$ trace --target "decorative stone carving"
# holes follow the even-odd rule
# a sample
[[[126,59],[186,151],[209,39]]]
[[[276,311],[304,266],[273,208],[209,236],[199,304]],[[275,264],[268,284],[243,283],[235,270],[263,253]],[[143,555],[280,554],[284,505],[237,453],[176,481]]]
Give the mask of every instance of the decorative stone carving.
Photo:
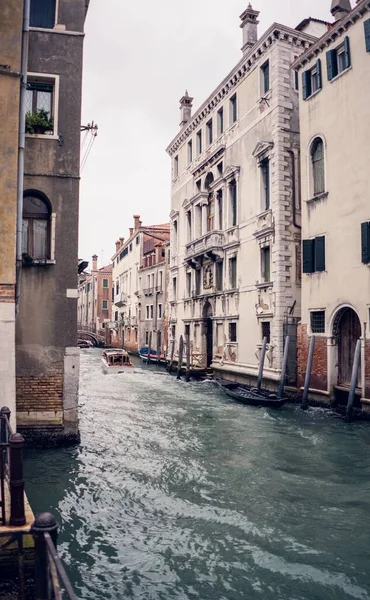
[[[204,269],[203,276],[203,285],[204,289],[209,289],[213,287],[213,269],[211,265],[207,265]]]

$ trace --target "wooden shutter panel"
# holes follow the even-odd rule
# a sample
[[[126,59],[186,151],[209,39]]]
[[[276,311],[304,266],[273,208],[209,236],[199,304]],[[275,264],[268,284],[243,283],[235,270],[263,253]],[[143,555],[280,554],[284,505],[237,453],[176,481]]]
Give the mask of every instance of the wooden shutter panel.
[[[369,52],[370,52],[370,19],[369,19],[365,21],[364,20],[365,39],[366,51]]]
[[[314,273],[314,252],[315,240],[303,240],[303,273]]]
[[[321,89],[322,87],[322,72],[321,59],[318,59],[316,65],[318,80],[318,88]]]
[[[306,100],[311,94],[311,74],[310,70],[308,70],[302,73],[302,88],[303,100]]]
[[[337,72],[336,55],[335,50],[331,50],[326,53],[327,71],[328,79],[329,81],[333,79],[337,74]]]
[[[345,55],[345,68],[349,68],[351,65],[350,45],[350,41],[348,36],[346,36],[344,41]]]
[[[47,28],[54,29],[55,21],[55,0],[30,0],[30,25],[36,27]]]
[[[361,243],[362,257],[362,261],[365,265],[366,264],[370,263],[370,222],[366,222],[361,224]]]
[[[325,236],[323,236],[315,238],[315,270],[316,272],[320,272],[325,271]]]

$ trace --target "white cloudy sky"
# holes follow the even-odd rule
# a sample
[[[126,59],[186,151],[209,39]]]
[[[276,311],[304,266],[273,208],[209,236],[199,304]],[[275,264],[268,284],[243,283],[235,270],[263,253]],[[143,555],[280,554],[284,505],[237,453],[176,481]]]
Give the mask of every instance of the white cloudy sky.
[[[120,236],[127,237],[133,214],[140,214],[145,225],[166,222],[170,211],[170,162],[165,149],[179,129],[179,100],[186,88],[195,99],[195,110],[241,58],[241,33],[238,16],[246,9],[249,0],[97,0],[91,0],[86,27],[83,99],[83,123],[94,121],[99,125],[99,132],[82,173],[80,215],[80,257],[89,259],[93,253],[99,254],[99,264],[108,263],[114,250],[114,242]],[[259,30],[260,35],[275,21],[294,27],[307,15],[329,20],[331,0],[254,0],[253,7],[261,12]]]

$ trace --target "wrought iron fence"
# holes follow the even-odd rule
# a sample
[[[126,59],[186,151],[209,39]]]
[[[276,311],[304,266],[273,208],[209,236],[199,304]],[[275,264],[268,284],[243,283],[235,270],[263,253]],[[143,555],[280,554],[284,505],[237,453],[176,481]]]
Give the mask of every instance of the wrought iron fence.
[[[3,407],[0,411],[0,487],[1,525],[22,526],[26,523],[25,515],[24,492],[23,465],[23,457],[24,439],[22,435],[13,431],[10,422],[11,410],[7,407]],[[7,514],[6,491],[8,487],[10,499],[10,515]]]

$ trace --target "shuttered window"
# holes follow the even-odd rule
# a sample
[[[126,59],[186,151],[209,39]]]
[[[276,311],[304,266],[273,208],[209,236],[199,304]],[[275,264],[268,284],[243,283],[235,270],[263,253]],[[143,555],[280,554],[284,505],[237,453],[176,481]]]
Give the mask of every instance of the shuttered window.
[[[34,27],[47,28],[51,29],[54,28],[55,22],[55,0],[30,0],[30,26]]]
[[[366,51],[369,52],[370,52],[370,19],[369,19],[365,21],[364,20],[365,39]]]
[[[325,249],[325,236],[321,236],[314,239],[307,240],[303,240],[303,273],[308,273],[321,272],[325,271],[326,266]]]
[[[330,81],[338,75],[347,69],[351,66],[350,43],[349,37],[346,36],[343,43],[336,48],[331,50],[326,53],[327,68],[327,72],[328,80]]]
[[[302,73],[302,91],[304,100],[308,99],[309,97],[322,88],[322,72],[321,61],[322,60],[318,59],[315,65],[310,69]]]
[[[324,146],[323,142],[321,138],[315,138],[312,144],[311,149],[312,176],[313,182],[313,187],[314,195],[316,196],[325,192],[325,176],[324,153]]]
[[[370,263],[370,221],[361,224],[361,241],[362,259],[362,263],[366,264]]]

